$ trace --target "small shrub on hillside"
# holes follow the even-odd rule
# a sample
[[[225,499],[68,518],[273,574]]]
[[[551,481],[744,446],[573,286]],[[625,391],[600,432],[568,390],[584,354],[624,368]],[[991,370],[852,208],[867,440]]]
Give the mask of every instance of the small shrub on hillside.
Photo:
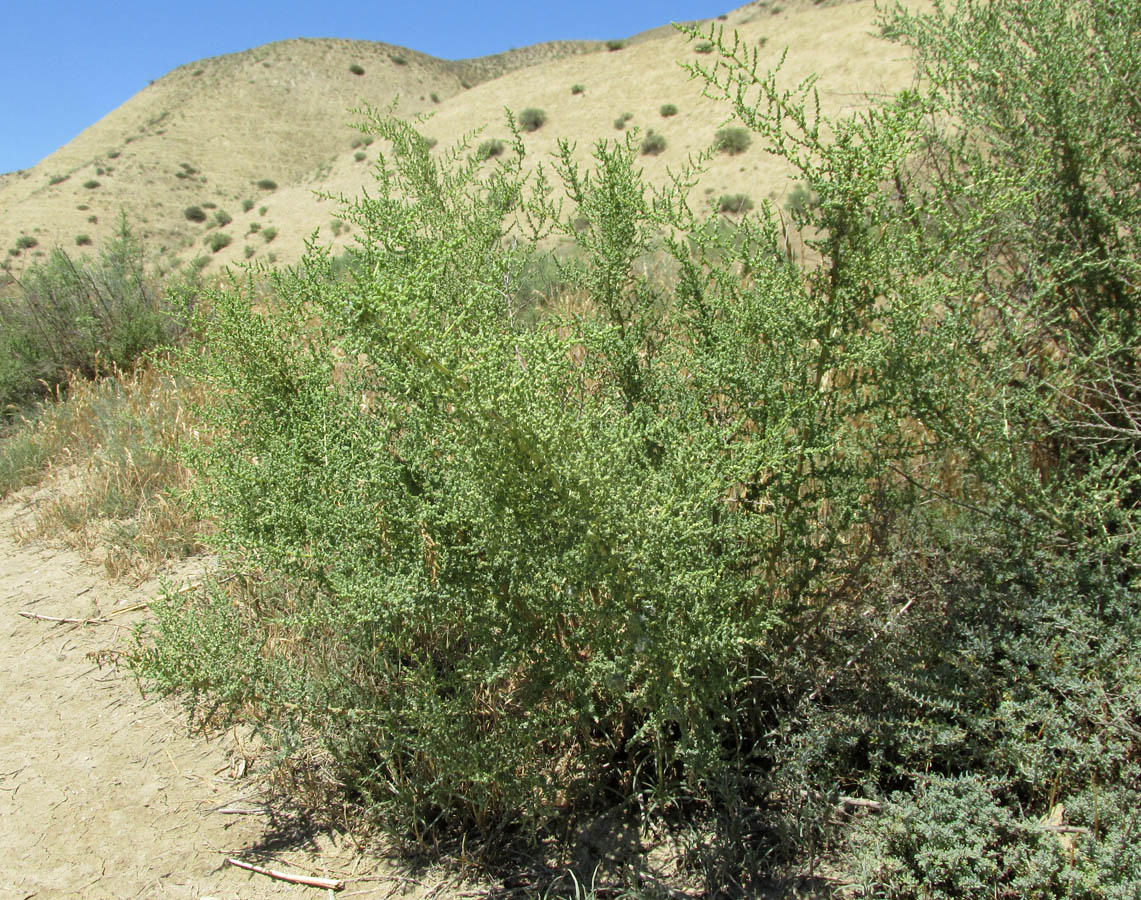
[[[526,108],[519,113],[517,121],[521,130],[525,132],[533,132],[539,129],[546,121],[546,114],[544,110],[536,108]]]
[[[201,204],[202,208],[208,210],[212,210],[217,209],[217,203],[206,201]]]
[[[406,57],[398,54],[390,56],[391,61],[398,66],[402,66],[407,65],[408,61]]]
[[[232,216],[224,210],[219,209],[215,213],[213,219],[214,226],[219,228],[224,227],[232,222]]]
[[[271,179],[264,178],[257,181],[256,185],[259,189],[267,191],[272,191],[277,189],[277,183]]]
[[[85,189],[96,189],[102,186],[100,182],[94,179],[89,179],[82,184]]]
[[[68,180],[70,176],[66,175],[55,175],[50,178],[48,183],[50,187],[51,186],[64,182]]]
[[[247,233],[254,233],[258,232],[262,228],[261,223],[255,221],[251,221],[248,226],[248,229]]]
[[[435,92],[433,92],[428,96],[432,103],[437,104],[441,102],[439,95]]]
[[[752,138],[748,130],[742,127],[727,127],[716,132],[714,145],[716,150],[731,155],[737,155],[746,151],[752,143]]]
[[[797,184],[790,192],[785,203],[785,207],[792,216],[795,221],[801,221],[807,218],[810,208],[818,204],[818,199],[812,190],[804,184]]]
[[[358,162],[364,161],[367,157],[366,153],[362,151],[356,151],[353,156],[354,160]]]
[[[585,91],[585,86],[577,83],[571,86],[571,91],[572,95],[582,95]]]
[[[88,246],[92,244],[92,240],[90,236],[86,234],[80,234],[75,236],[75,242],[77,246]]]
[[[506,147],[505,143],[499,139],[490,139],[481,143],[478,147],[475,154],[477,160],[486,160],[490,158],[502,156],[505,151]]]
[[[660,115],[663,117],[671,117],[677,114],[678,110],[677,106],[671,103],[667,103],[662,105],[659,110]]]
[[[711,54],[715,47],[714,42],[707,40],[698,41],[694,46],[694,51],[699,54]]]
[[[606,46],[609,51],[614,52],[623,49],[627,46],[627,41],[620,39],[611,39],[606,41]]]
[[[265,243],[269,243],[273,241],[277,234],[277,228],[273,226],[269,226],[262,229],[260,233]]]
[[[618,130],[624,130],[628,122],[633,118],[633,114],[629,112],[625,112],[614,120],[614,127]]]
[[[116,149],[114,150],[108,151],[107,156],[110,159],[117,159],[121,155],[121,151]]]
[[[223,232],[214,232],[207,235],[204,241],[213,253],[217,253],[224,248],[231,244],[233,239],[231,235]]]
[[[190,206],[183,210],[184,217],[188,220],[197,223],[205,222],[207,218],[207,214],[205,210],[199,206]]]
[[[658,155],[666,149],[667,143],[663,135],[652,130],[650,130],[642,142],[640,149],[643,155]]]
[[[243,249],[243,254],[245,259],[249,259],[253,257],[257,252],[256,248],[250,245],[245,245]]]
[[[88,216],[86,221],[90,224],[97,224],[99,220],[97,215],[92,215]]]
[[[748,195],[741,193],[736,194],[726,194],[721,196],[717,205],[720,212],[725,213],[739,214],[755,208],[753,202]]]
[[[259,207],[258,212],[259,216],[265,216],[268,210],[268,207],[263,205]]]
[[[30,249],[38,245],[38,241],[34,236],[23,234],[16,239],[16,247],[22,250]]]
[[[253,208],[254,204],[253,200],[248,198],[243,200],[241,205],[243,212],[249,212]]]
[[[353,74],[359,76],[363,76],[365,73],[365,69],[361,65],[354,63],[349,66],[349,71]]]
[[[86,211],[90,209],[90,206],[87,204],[78,204],[76,207],[77,210],[82,211]]]

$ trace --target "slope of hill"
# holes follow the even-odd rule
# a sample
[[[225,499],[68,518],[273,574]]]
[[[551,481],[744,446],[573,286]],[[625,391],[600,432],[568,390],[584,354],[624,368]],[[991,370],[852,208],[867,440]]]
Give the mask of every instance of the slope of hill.
[[[314,191],[353,196],[367,183],[376,152],[351,125],[353,107],[394,105],[398,115],[434,114],[423,129],[444,147],[470,131],[487,125],[487,135],[505,136],[504,109],[544,108],[548,122],[526,141],[532,160],[546,157],[561,136],[577,141],[582,156],[598,136],[616,136],[615,119],[630,113],[627,126],[656,131],[666,140],[664,151],[644,157],[647,176],[656,181],[712,141],[728,110],[707,99],[676,63],[703,58],[673,27],[663,26],[633,37],[616,53],[601,42],[554,42],[472,60],[446,61],[392,45],[344,40],[291,40],[181,66],[155,82],[31,169],[0,176],[0,250],[15,272],[52,246],[98,249],[122,211],[164,267],[193,261],[212,268],[249,258],[297,259],[311,232],[336,243],[351,239],[336,222],[336,204],[316,198]],[[791,81],[818,72],[826,112],[858,105],[860,92],[894,88],[910,75],[910,64],[871,33],[874,11],[871,2],[783,4],[761,0],[702,24],[736,29],[748,47],[760,47],[762,64],[775,64],[786,46],[790,49],[785,72]],[[718,155],[701,187],[712,199],[726,193],[781,197],[790,189],[785,174],[756,147],[738,156]],[[664,104],[675,104],[678,114],[665,118],[659,111]]]

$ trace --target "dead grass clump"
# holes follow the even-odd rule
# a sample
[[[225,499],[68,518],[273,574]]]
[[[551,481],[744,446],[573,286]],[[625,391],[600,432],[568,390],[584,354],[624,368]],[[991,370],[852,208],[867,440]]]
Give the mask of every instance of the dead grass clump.
[[[44,405],[38,414],[17,421],[0,443],[0,496],[27,485],[53,480],[54,496],[39,509],[27,537],[57,536],[103,562],[111,575],[144,577],[165,561],[192,555],[202,550],[198,536],[203,527],[193,512],[176,495],[189,484],[190,475],[175,453],[180,443],[201,441],[197,425],[187,408],[201,390],[147,365],[130,373],[118,372],[93,383],[76,377],[68,386],[65,397]]]

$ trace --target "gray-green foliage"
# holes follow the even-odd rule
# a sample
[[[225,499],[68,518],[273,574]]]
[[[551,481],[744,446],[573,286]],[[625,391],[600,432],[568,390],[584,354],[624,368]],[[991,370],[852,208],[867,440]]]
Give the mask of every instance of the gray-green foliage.
[[[159,290],[145,272],[141,247],[122,218],[116,236],[104,244],[96,260],[75,260],[58,247],[42,262],[30,266],[17,281],[14,294],[0,298],[0,410],[23,406],[64,384],[72,372],[90,377],[115,367],[127,368],[148,349],[172,341],[180,331]]]
[[[155,643],[140,664],[160,686],[256,714],[285,740],[318,736],[343,782],[395,831],[420,837],[447,825],[495,826],[614,796],[653,810],[701,797],[726,809],[727,834],[770,833],[784,858],[809,857],[834,831],[838,796],[855,793],[884,803],[852,824],[849,866],[874,896],[1126,895],[1139,876],[1128,848],[1136,833],[1141,682],[1136,663],[1139,394],[1136,352],[1141,110],[1135,105],[1141,6],[1103,1],[1024,0],[890,15],[887,31],[916,45],[925,84],[833,122],[817,114],[811,81],[789,90],[744,47],[711,33],[719,64],[689,63],[764,150],[785,158],[810,199],[793,216],[813,262],[802,263],[784,221],[769,205],[735,223],[699,220],[684,198],[695,172],[656,193],[640,181],[635,141],[598,144],[588,171],[563,146],[553,172],[524,176],[521,142],[493,168],[466,157],[466,145],[432,157],[410,126],[384,118],[372,125],[390,145],[378,162],[376,188],[344,212],[359,241],[348,277],[331,278],[328,256],[314,249],[299,269],[269,274],[272,302],[237,290],[213,294],[206,351],[185,362],[216,388],[206,414],[223,436],[198,457],[203,505],[219,518],[223,547],[285,577],[286,591],[161,606]],[[554,231],[578,247],[562,281],[582,299],[580,315],[520,316],[516,288],[536,266],[534,242]],[[1041,824],[1061,802],[1082,833],[1068,856]],[[637,263],[654,250],[669,255],[675,277],[663,284]],[[566,196],[574,212],[563,217],[551,197]]]
[[[622,793],[648,791],[661,804],[681,788],[706,796],[740,769],[758,723],[752,697],[776,625],[807,607],[825,604],[837,582],[858,574],[872,533],[894,503],[885,464],[914,450],[898,427],[898,378],[921,381],[939,328],[917,334],[913,323],[928,320],[930,298],[918,291],[877,309],[874,292],[888,288],[886,267],[860,263],[853,280],[871,280],[856,328],[851,303],[821,304],[833,275],[799,272],[781,252],[775,223],[751,220],[735,235],[703,229],[674,191],[654,197],[636,172],[637,143],[598,144],[592,172],[579,170],[563,147],[558,178],[586,228],[555,219],[544,186],[522,175],[520,145],[487,175],[454,153],[438,162],[408,126],[386,118],[373,125],[392,144],[372,196],[343,213],[362,238],[352,281],[327,279],[327,257],[314,251],[300,271],[272,273],[273,311],[255,314],[243,293],[214,294],[205,355],[186,360],[217,389],[218,406],[204,411],[229,435],[201,457],[203,501],[223,521],[222,542],[301,585],[298,603],[246,616],[235,646],[200,656],[179,649],[204,622],[167,607],[150,670],[160,681],[256,701],[287,730],[315,729],[339,765],[339,776],[399,829],[465,822],[487,829],[519,815],[543,818],[562,789],[581,800],[604,783]],[[529,265],[532,239],[554,228],[578,244],[584,262],[567,275],[597,314],[522,325],[505,290]],[[634,262],[656,247],[662,229],[680,275],[672,285],[651,284]],[[529,197],[520,213],[537,231],[505,244],[503,215]],[[266,629],[298,637],[273,651]]]

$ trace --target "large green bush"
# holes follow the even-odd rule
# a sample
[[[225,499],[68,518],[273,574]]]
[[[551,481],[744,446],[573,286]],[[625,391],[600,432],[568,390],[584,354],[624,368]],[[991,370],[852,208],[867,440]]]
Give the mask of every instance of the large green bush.
[[[791,91],[714,34],[717,65],[688,64],[765,150],[785,157],[808,198],[789,225],[768,205],[737,223],[699,220],[683,197],[689,174],[652,193],[636,173],[636,143],[600,143],[583,171],[564,145],[552,176],[524,176],[522,141],[491,170],[457,151],[431,157],[411,126],[385,118],[372,125],[388,143],[371,196],[344,211],[360,241],[345,278],[315,249],[298,269],[269,275],[271,301],[255,286],[212,294],[205,349],[184,363],[214,388],[206,415],[220,437],[197,456],[203,506],[217,518],[224,549],[283,578],[281,590],[161,604],[155,641],[138,662],[156,685],[257,717],[285,743],[319,739],[341,782],[394,832],[423,838],[448,826],[496,827],[600,803],[692,811],[702,799],[722,812],[720,842],[770,860],[809,859],[841,834],[851,855],[837,860],[871,896],[1126,895],[1138,876],[1127,850],[1136,826],[1141,678],[1129,652],[1137,644],[1138,342],[1138,59],[1141,7],[1102,0],[1024,0],[889,15],[887,32],[916,46],[924,84],[843,120],[817,114],[810,81]],[[516,289],[552,231],[578,248],[562,282],[579,297],[573,313],[520,316]],[[671,280],[653,280],[637,262],[653,251],[670,257]],[[572,212],[561,218],[551,196],[566,196]]]
[[[399,829],[459,821],[490,829],[518,815],[547,816],[563,791],[581,799],[599,791],[712,794],[742,765],[761,725],[751,698],[776,625],[813,607],[823,612],[835,587],[856,575],[895,502],[886,464],[915,450],[899,427],[900,383],[923,381],[941,329],[916,330],[937,295],[914,291],[887,307],[874,302],[890,270],[860,261],[861,296],[824,304],[832,275],[800,272],[780,252],[776,225],[752,220],[738,238],[702,228],[675,198],[652,202],[634,167],[637,144],[597,145],[592,173],[579,171],[564,148],[558,174],[586,227],[553,221],[538,192],[525,209],[538,234],[555,227],[577,242],[586,263],[568,275],[596,313],[523,327],[502,288],[519,278],[533,252],[530,240],[507,244],[503,212],[532,191],[516,154],[482,180],[473,164],[448,172],[407,125],[383,119],[373,125],[392,145],[374,196],[344,211],[364,240],[354,281],[331,282],[325,255],[312,253],[300,271],[270,277],[278,303],[259,313],[242,292],[212,295],[206,354],[186,361],[217,389],[218,406],[204,411],[225,435],[200,459],[204,503],[223,523],[224,543],[299,584],[297,605],[247,614],[222,601],[185,619],[167,608],[150,672],[170,685],[189,685],[286,713],[281,725],[320,733],[344,780]],[[675,285],[653,285],[634,266],[663,228],[679,234],[666,243],[681,273]]]

